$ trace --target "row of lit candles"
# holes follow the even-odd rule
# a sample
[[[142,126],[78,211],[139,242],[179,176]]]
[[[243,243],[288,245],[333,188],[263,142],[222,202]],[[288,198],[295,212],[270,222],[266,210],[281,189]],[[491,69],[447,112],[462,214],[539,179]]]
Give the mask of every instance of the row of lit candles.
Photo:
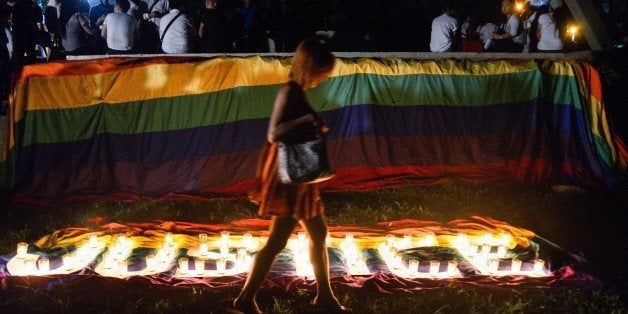
[[[465,234],[459,234],[453,241],[455,247],[473,259],[481,259],[488,264],[488,269],[495,273],[499,264],[499,260],[488,257],[504,258],[506,254],[506,246],[511,240],[511,235],[505,234],[497,237],[487,232],[474,243],[485,243],[482,245],[472,244]],[[386,242],[380,246],[380,250],[385,260],[393,261],[394,268],[399,268],[401,256],[396,253],[397,249],[409,248],[415,246],[435,246],[439,244],[434,233],[426,233],[419,242],[413,241],[413,235],[406,234],[400,239],[390,234],[386,236]],[[108,270],[117,269],[120,274],[126,274],[127,270],[126,260],[133,248],[133,241],[120,234],[115,244],[103,256],[104,268]],[[344,240],[340,242],[340,247],[347,262],[350,273],[355,274],[362,274],[368,271],[363,257],[351,233],[346,233]],[[175,254],[176,246],[174,242],[172,233],[166,233],[163,246],[155,255],[151,255],[146,258],[146,270],[151,271],[169,264]],[[257,248],[257,244],[252,235],[248,233],[243,236],[242,247],[238,248],[233,267],[239,272],[246,271],[252,259],[247,253]],[[294,260],[301,274],[311,274],[311,266],[309,262],[309,254],[306,248],[307,238],[305,232],[298,232],[296,242],[291,249],[298,251]],[[217,272],[221,275],[226,269],[226,261],[229,256],[230,233],[224,230],[220,236],[219,246],[221,258],[216,260]],[[100,245],[96,236],[90,234],[88,243],[78,248],[73,256],[67,254],[63,256],[63,268],[71,271],[73,258],[84,256],[80,251],[91,248],[95,249]],[[209,254],[208,234],[199,234],[198,258],[194,261],[196,265],[204,264]],[[49,271],[49,259],[41,258],[37,263],[40,274]],[[19,242],[16,258],[20,259],[26,257],[28,244]],[[187,268],[189,261],[183,257],[179,262],[179,274],[184,275],[188,273]],[[407,269],[407,273],[411,275],[418,273],[418,264],[415,265],[414,260],[409,260]],[[512,271],[520,269],[521,261],[514,259],[512,263]],[[541,261],[536,261],[534,268],[539,273],[544,267]],[[491,244],[504,244],[497,247],[497,254],[491,254]],[[433,274],[438,273],[434,268],[437,263],[432,260],[429,273]],[[24,270],[35,269],[34,265],[24,265]],[[327,244],[331,245],[331,238],[328,233]],[[453,273],[449,269],[454,266],[448,265],[448,273]]]

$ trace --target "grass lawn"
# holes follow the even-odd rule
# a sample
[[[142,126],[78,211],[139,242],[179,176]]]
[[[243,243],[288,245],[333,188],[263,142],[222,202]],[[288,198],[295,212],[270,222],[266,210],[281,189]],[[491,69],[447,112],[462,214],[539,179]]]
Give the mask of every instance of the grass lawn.
[[[502,187],[472,186],[452,184],[431,187],[408,187],[365,192],[323,193],[329,224],[354,224],[367,225],[382,221],[408,218],[444,222],[458,218],[467,218],[473,214],[488,216],[531,231],[588,260],[588,264],[576,267],[602,280],[606,288],[597,291],[558,289],[550,292],[546,290],[494,290],[447,285],[441,288],[401,294],[368,293],[355,290],[338,290],[339,298],[357,313],[388,313],[403,311],[411,313],[510,312],[626,312],[626,269],[624,265],[626,256],[626,211],[628,207],[628,194],[625,189],[614,193],[553,192],[549,187],[514,186]],[[171,220],[213,223],[256,217],[256,208],[252,203],[236,200],[218,200],[205,202],[144,200],[136,202],[95,201],[91,202],[71,202],[49,207],[36,207],[10,203],[0,200],[0,253],[11,253],[19,241],[33,242],[42,236],[64,227],[84,226],[89,218],[100,216],[109,221],[132,222],[159,220]],[[9,293],[0,305],[0,312],[156,312],[171,312],[196,311],[222,313],[237,290],[218,293],[205,286],[172,289],[126,284],[122,280],[109,285],[70,287],[58,285],[50,289],[39,290],[27,284]],[[262,290],[259,295],[260,307],[271,313],[316,312],[307,305],[313,297],[312,292],[299,290],[294,294],[275,294]]]

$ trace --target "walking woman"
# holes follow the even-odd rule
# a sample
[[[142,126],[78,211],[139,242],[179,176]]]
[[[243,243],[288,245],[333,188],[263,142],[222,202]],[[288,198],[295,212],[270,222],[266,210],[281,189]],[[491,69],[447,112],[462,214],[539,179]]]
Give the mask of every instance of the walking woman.
[[[276,256],[285,246],[297,223],[301,224],[308,233],[310,240],[309,252],[317,284],[317,294],[313,302],[314,305],[332,313],[349,312],[339,302],[332,292],[329,279],[329,262],[325,243],[327,228],[323,212],[324,208],[317,184],[307,184],[287,185],[280,183],[277,172],[278,166],[277,141],[297,141],[301,138],[309,138],[313,132],[326,132],[328,129],[306,100],[305,90],[316,86],[330,75],[336,59],[327,49],[323,41],[317,37],[301,41],[294,54],[289,80],[279,91],[276,98],[267,133],[267,142],[263,148],[258,168],[258,176],[261,180],[260,188],[250,193],[250,199],[259,204],[259,215],[264,216],[272,216],[268,241],[256,256],[243,290],[233,303],[234,310],[245,313],[261,313],[255,301],[256,293],[269,272]]]

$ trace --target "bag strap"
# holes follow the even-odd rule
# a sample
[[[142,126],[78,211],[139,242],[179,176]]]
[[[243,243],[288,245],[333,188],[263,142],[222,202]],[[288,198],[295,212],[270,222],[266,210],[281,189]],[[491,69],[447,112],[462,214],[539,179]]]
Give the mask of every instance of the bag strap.
[[[170,27],[177,18],[183,14],[183,13],[181,10],[168,24],[164,30],[164,31],[160,37],[160,41],[163,42],[163,40],[167,31],[168,31]]]

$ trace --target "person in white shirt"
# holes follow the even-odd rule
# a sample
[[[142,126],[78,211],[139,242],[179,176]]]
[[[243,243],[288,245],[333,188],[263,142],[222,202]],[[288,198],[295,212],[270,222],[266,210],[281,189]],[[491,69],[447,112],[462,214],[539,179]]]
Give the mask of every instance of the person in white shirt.
[[[434,19],[432,23],[431,31],[430,50],[433,52],[442,52],[453,51],[454,45],[454,41],[456,37],[456,33],[458,30],[458,21],[452,16],[454,11],[451,3],[447,2],[443,6],[443,10],[444,14]]]
[[[560,30],[562,26],[562,22],[559,15],[555,16],[550,6],[543,6],[537,10],[536,15],[538,18],[535,17],[532,22],[536,30],[536,34],[531,34],[531,36],[537,36],[538,40],[536,46],[538,52],[561,52],[563,48],[563,43],[560,36]]]
[[[115,12],[107,14],[102,25],[101,36],[106,39],[109,54],[124,54],[133,53],[134,41],[136,37],[137,29],[137,22],[132,16],[126,13],[130,6],[129,0],[115,0],[114,11]]]
[[[514,10],[514,4],[513,0],[502,0],[502,11],[506,16],[506,23],[502,24],[500,27],[492,36],[490,45],[488,45],[489,51],[498,52],[522,52],[524,47],[525,37],[522,31],[522,24],[519,15]]]
[[[171,54],[183,54],[193,52],[194,39],[197,34],[194,23],[191,17],[181,11],[183,2],[183,0],[170,0],[170,12],[161,18],[159,29],[159,34],[161,41],[161,47],[163,52]]]

